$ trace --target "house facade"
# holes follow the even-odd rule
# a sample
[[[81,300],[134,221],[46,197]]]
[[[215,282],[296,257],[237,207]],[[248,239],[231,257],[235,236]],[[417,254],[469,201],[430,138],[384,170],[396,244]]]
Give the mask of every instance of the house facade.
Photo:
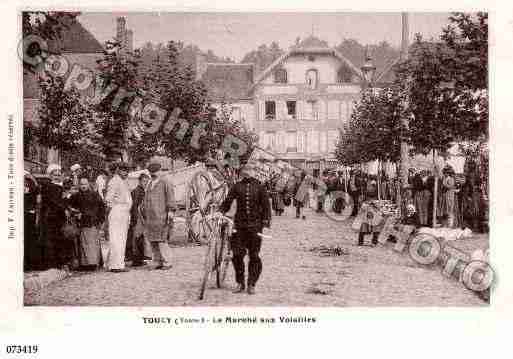
[[[271,152],[277,157],[297,167],[306,169],[313,173],[321,171],[325,168],[332,168],[337,166],[334,152],[340,128],[349,120],[354,102],[359,99],[363,80],[362,72],[340,53],[315,37],[311,37],[306,39],[279,58],[255,78],[252,64],[200,64],[197,70],[199,76],[206,84],[214,106],[219,107],[221,102],[229,104],[232,108],[232,116],[243,120],[245,124],[259,135],[259,147]]]

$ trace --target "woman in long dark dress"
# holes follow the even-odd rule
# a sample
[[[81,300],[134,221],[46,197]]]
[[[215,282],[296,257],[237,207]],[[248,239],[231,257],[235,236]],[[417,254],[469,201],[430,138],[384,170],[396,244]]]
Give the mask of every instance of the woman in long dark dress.
[[[52,164],[48,166],[47,172],[50,176],[52,182],[41,185],[41,218],[42,262],[44,269],[53,268],[61,268],[70,264],[73,258],[73,242],[63,237],[62,229],[66,221],[66,205],[63,196],[63,188],[61,182],[62,176],[60,166]]]
[[[24,182],[24,270],[38,270],[41,266],[41,249],[39,244],[38,217],[38,207],[39,187],[37,181],[26,171]]]
[[[79,191],[71,196],[69,203],[72,208],[78,211],[80,217],[79,221],[80,231],[80,236],[78,252],[79,258],[79,263],[82,269],[96,269],[100,263],[101,253],[99,238],[99,228],[102,223],[105,216],[105,206],[99,194],[90,188],[88,180],[85,176],[79,179]]]

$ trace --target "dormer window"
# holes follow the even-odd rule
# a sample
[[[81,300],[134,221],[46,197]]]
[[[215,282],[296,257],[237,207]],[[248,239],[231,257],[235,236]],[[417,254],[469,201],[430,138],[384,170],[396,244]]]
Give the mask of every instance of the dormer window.
[[[350,69],[346,66],[343,66],[338,70],[337,75],[337,83],[348,83],[352,82],[352,79],[353,75]]]
[[[307,86],[311,89],[315,89],[317,88],[318,78],[318,74],[317,70],[313,69],[311,69],[307,71],[306,76],[306,82]]]
[[[277,83],[287,83],[287,72],[285,69],[281,68],[279,69],[277,69],[274,73],[274,82]]]

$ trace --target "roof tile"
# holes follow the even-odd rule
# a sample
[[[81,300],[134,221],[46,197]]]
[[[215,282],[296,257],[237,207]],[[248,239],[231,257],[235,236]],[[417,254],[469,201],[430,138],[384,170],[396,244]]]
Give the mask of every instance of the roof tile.
[[[254,68],[253,64],[239,64],[217,63],[209,63],[202,79],[208,90],[209,99],[216,101],[225,100],[235,100],[248,99],[250,87],[253,84]]]

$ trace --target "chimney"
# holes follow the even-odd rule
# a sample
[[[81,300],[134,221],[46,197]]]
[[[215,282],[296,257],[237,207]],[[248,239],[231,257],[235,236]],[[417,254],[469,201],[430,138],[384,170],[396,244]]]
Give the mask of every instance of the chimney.
[[[401,52],[401,59],[404,60],[406,59],[408,55],[409,39],[409,16],[407,12],[403,12],[402,15],[402,31]]]
[[[117,20],[116,36],[116,40],[120,43],[121,47],[124,47],[126,39],[126,21],[124,17],[118,17]]]
[[[133,52],[133,31],[128,29],[126,38],[127,46],[127,51],[129,52]]]
[[[201,80],[207,69],[206,57],[202,54],[199,54],[199,52],[196,56],[196,81]]]

